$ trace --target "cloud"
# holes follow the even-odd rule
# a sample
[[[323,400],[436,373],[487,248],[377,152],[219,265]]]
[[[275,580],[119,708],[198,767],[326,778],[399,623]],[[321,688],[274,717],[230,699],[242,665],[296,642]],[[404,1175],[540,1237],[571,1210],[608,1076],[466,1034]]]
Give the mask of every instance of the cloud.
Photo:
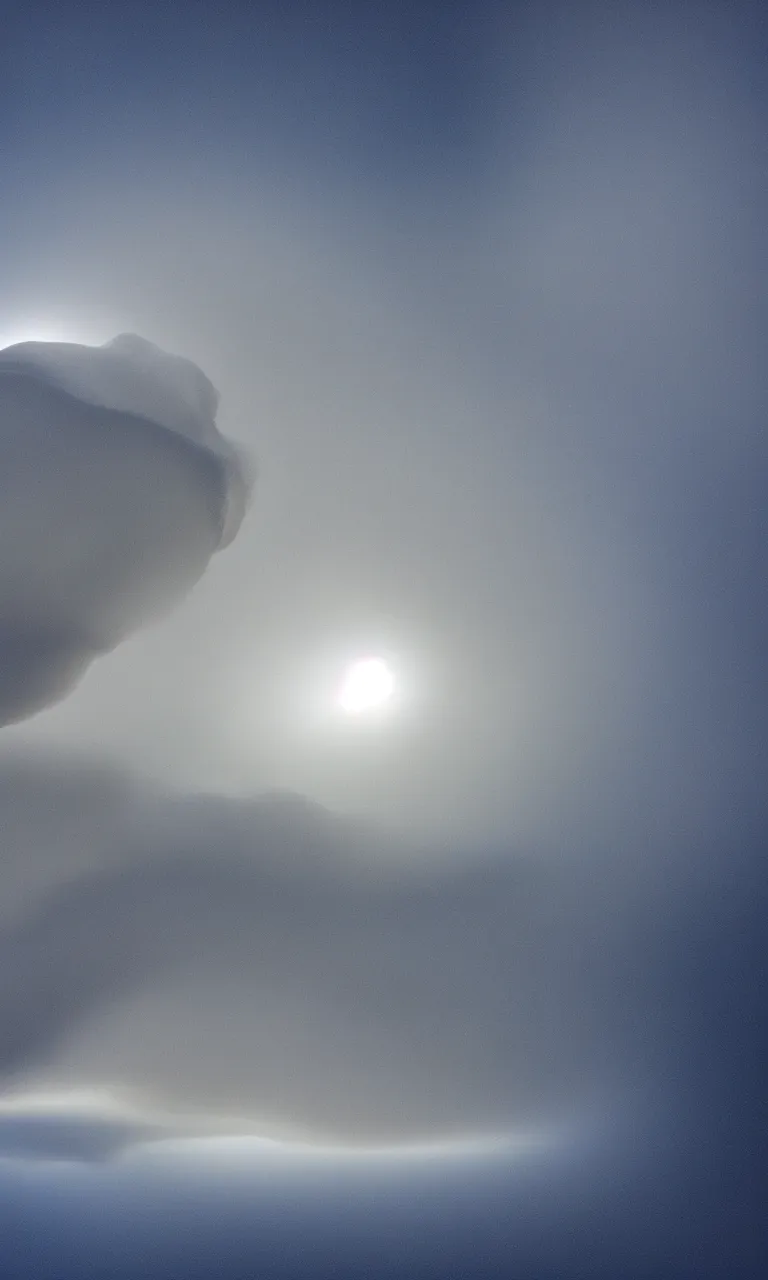
[[[439,861],[294,796],[272,794],[250,801],[164,795],[108,771],[7,758],[0,769],[6,835],[0,879],[0,1072],[6,1088],[46,1090],[97,1088],[127,1090],[154,1107],[220,1121],[221,1127],[333,1142],[421,1141],[533,1129],[627,1107],[656,1090],[656,1105],[691,1108],[701,1089],[729,1077],[728,1046],[742,1041],[742,1064],[751,1052],[747,1016],[753,984],[747,964],[762,906],[741,875],[737,902],[732,888],[674,881],[650,887],[611,863],[475,855],[473,862]],[[732,985],[729,1034],[707,1050],[708,1072],[701,1071],[702,1043],[725,990]]]
[[[84,1114],[76,1109],[36,1112],[19,1108],[16,1112],[0,1111],[0,1159],[52,1161],[100,1162],[113,1159],[129,1147],[166,1135],[163,1129],[118,1114],[100,1113]]]
[[[95,770],[31,761],[6,761],[0,774],[8,832],[0,883],[4,908],[0,947],[0,1070],[8,1086],[48,1079],[69,1087],[118,1085],[185,1110],[261,1118],[267,1128],[361,1140],[406,1139],[498,1130],[573,1104],[594,1085],[583,1070],[589,983],[582,966],[567,958],[584,904],[576,892],[565,912],[565,881],[523,859],[481,858],[475,866],[443,864],[294,796],[275,795],[245,802],[205,797],[164,797]],[[577,969],[582,990],[572,990]]]
[[[168,354],[134,334],[123,334],[98,348],[71,343],[22,342],[0,351],[0,725],[20,720],[62,699],[81,678],[92,660],[168,609],[198,581],[214,553],[235,538],[249,492],[243,461],[214,426],[218,395],[204,374],[190,361]]]

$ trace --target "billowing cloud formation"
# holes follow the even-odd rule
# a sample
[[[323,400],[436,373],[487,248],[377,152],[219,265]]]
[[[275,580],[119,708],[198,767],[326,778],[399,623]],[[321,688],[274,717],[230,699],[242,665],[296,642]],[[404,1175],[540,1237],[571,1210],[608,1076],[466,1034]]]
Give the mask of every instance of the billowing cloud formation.
[[[596,859],[572,863],[492,856],[439,864],[293,796],[273,795],[249,801],[163,796],[105,771],[6,759],[0,771],[5,837],[0,883],[0,1072],[8,1089],[118,1089],[178,1112],[243,1119],[268,1134],[368,1142],[480,1135],[571,1121],[643,1095],[654,1076],[667,1089],[684,1088],[687,1108],[696,1092],[685,1063],[700,1061],[702,1028],[734,974],[720,975],[714,942],[738,916],[741,936],[728,954],[741,973],[752,936],[744,904],[749,876],[741,874],[736,902],[731,889],[682,885],[670,869],[663,893]],[[719,1073],[716,1046],[708,1046],[708,1081]],[[741,980],[740,995],[749,1000],[750,982]]]
[[[64,697],[96,656],[110,650],[134,630],[165,611],[200,579],[212,555],[234,538],[243,515],[248,488],[240,458],[215,427],[218,396],[205,375],[190,361],[168,354],[134,334],[124,334],[98,348],[69,343],[23,342],[0,351],[0,724],[17,721]]]

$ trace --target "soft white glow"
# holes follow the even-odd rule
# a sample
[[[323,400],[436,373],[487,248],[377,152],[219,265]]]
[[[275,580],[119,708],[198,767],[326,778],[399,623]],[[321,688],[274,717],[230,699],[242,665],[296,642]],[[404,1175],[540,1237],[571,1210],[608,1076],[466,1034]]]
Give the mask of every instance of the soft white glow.
[[[125,1123],[125,1150],[114,1152],[113,1161],[187,1161],[189,1168],[196,1158],[211,1167],[251,1170],[264,1160],[298,1166],[310,1163],[363,1166],[389,1162],[442,1163],[471,1159],[520,1158],[556,1151],[574,1140],[582,1126],[546,1122],[533,1127],[410,1141],[402,1139],[385,1142],[334,1142],[326,1136],[313,1138],[281,1123],[271,1125],[261,1118],[159,1108],[135,1092],[96,1088],[15,1093],[0,1101],[0,1126],[6,1118],[29,1118],[42,1123],[50,1119],[52,1136],[60,1134],[56,1123],[63,1117],[74,1127],[94,1122]],[[45,1129],[38,1127],[32,1136],[45,1137]],[[0,1162],[7,1157],[0,1146]],[[19,1160],[24,1157],[16,1153],[11,1158]],[[79,1151],[76,1139],[72,1150]]]
[[[34,341],[73,343],[91,345],[100,345],[125,328],[125,319],[117,315],[113,321],[109,316],[90,317],[86,320],[78,319],[64,315],[58,318],[50,317],[42,320],[38,317],[20,317],[15,313],[12,323],[5,325],[4,316],[0,316],[0,350],[19,343]]]
[[[342,683],[338,698],[339,704],[344,711],[350,714],[356,714],[380,708],[389,702],[394,692],[395,683],[393,673],[382,659],[373,657],[357,661],[349,668]]]

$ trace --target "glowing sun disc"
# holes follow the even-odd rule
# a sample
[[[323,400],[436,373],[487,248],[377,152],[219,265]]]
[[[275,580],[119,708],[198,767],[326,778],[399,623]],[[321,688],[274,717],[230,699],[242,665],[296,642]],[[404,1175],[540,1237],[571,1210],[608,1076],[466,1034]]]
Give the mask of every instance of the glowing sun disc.
[[[389,702],[393,694],[395,685],[393,673],[384,661],[378,658],[366,658],[353,663],[345,674],[338,696],[338,701],[342,710],[350,714],[356,714],[381,708]]]

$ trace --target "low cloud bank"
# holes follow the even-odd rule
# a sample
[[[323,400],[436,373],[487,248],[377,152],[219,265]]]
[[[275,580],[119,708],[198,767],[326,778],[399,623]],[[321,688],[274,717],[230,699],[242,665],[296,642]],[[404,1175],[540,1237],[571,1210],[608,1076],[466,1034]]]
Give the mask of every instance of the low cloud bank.
[[[247,801],[165,795],[109,771],[8,757],[0,765],[6,833],[0,877],[0,1071],[8,1089],[122,1088],[182,1113],[246,1118],[253,1129],[339,1141],[405,1141],[504,1132],[640,1103],[689,1107],[713,1086],[735,1088],[730,1053],[740,1043],[741,1096],[749,1099],[755,978],[763,905],[746,862],[732,882],[643,886],[604,861],[537,860],[512,854],[442,863],[288,794]]]

